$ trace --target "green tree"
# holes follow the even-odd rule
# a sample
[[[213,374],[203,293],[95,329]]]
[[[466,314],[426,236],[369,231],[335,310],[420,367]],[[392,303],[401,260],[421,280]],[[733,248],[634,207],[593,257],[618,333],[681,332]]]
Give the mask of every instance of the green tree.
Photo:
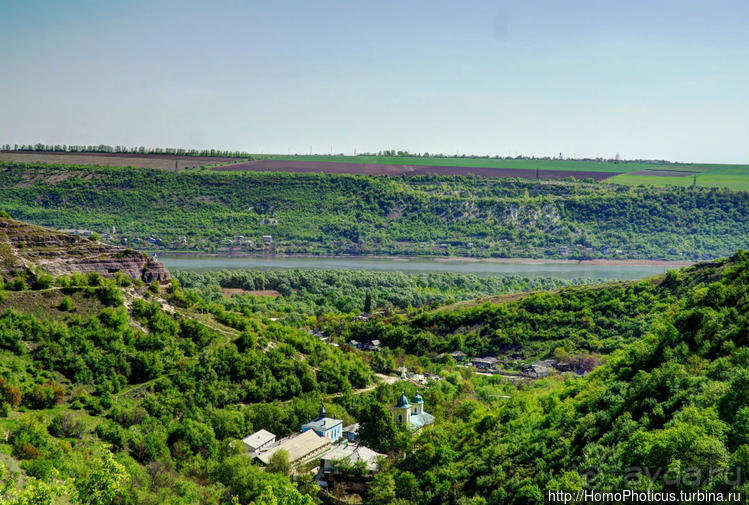
[[[291,472],[291,465],[289,459],[289,455],[287,451],[283,449],[280,449],[272,454],[268,464],[266,467],[266,471],[289,476]]]
[[[310,496],[301,494],[295,488],[287,486],[274,488],[268,485],[258,498],[254,502],[255,505],[314,505],[314,501]]]
[[[390,450],[395,436],[395,427],[388,409],[378,402],[371,400],[362,413],[359,420],[360,425],[358,436],[362,443],[376,451],[381,452],[386,452]]]
[[[368,494],[368,503],[371,505],[390,505],[396,499],[396,484],[392,474],[385,472],[376,474],[370,486]]]
[[[363,311],[366,313],[370,313],[372,311],[373,305],[372,295],[371,292],[367,291],[365,296],[364,305]]]
[[[110,505],[114,502],[127,475],[125,467],[116,461],[111,453],[107,451],[100,459],[92,464],[88,474],[75,480],[74,486],[75,492],[74,503],[82,505]]]

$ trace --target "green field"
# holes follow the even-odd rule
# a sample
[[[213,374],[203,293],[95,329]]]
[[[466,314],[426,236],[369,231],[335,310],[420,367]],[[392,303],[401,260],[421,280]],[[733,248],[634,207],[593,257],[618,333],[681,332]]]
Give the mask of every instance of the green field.
[[[526,159],[480,158],[466,157],[435,157],[413,156],[353,156],[331,155],[266,155],[257,157],[270,159],[345,163],[441,166],[453,166],[530,169],[577,171],[582,170],[589,171],[627,173],[646,169],[661,170],[673,170],[702,172],[720,169],[730,169],[736,167],[732,165],[713,164],[626,162],[561,160],[540,159],[536,160]],[[749,167],[745,166],[738,166],[745,169]]]
[[[716,165],[711,168],[698,174],[696,180],[696,185],[703,187],[724,187],[736,190],[749,190],[749,166],[745,165]],[[681,177],[653,176],[622,174],[607,180],[609,182],[620,184],[637,185],[642,184],[646,185],[665,186],[691,186],[693,183],[693,177]]]

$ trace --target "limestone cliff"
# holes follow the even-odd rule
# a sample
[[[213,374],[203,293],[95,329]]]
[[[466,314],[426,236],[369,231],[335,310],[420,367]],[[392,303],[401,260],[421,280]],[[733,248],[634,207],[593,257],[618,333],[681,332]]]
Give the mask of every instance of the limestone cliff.
[[[4,276],[35,267],[40,267],[54,276],[79,272],[98,272],[104,276],[111,277],[118,271],[145,282],[170,280],[170,275],[162,263],[151,259],[139,251],[112,246],[76,235],[51,230],[8,218],[0,217],[0,275]]]

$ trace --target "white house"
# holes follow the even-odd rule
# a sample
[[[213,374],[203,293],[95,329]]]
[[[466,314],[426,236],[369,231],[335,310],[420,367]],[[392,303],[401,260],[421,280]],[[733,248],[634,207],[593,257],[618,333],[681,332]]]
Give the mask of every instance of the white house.
[[[274,434],[263,429],[262,429],[242,439],[243,444],[247,447],[250,452],[254,452],[275,442],[276,438]]]

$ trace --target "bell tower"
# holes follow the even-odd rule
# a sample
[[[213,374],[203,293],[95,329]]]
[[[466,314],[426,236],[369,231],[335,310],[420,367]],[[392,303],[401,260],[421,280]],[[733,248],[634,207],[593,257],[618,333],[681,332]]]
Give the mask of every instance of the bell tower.
[[[424,402],[422,396],[417,392],[415,396],[411,399],[412,407],[412,415],[422,415],[423,411]]]
[[[394,407],[394,421],[396,425],[401,426],[409,426],[411,422],[411,416],[412,412],[411,407],[404,391]]]

